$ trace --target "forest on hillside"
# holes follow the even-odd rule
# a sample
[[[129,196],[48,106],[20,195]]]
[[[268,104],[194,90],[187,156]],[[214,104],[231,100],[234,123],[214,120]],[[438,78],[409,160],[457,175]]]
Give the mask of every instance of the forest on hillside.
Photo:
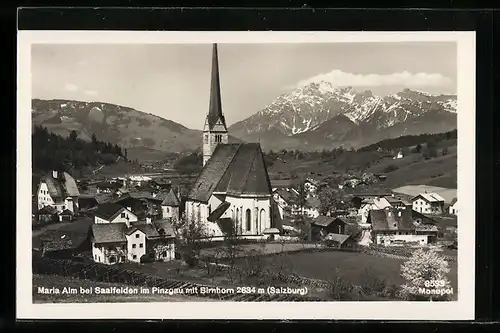
[[[432,145],[445,140],[450,140],[457,139],[457,130],[455,130],[443,133],[433,134],[428,134],[412,135],[397,137],[399,138],[388,139],[366,146],[357,150],[361,152],[377,150],[378,148],[385,149],[396,149],[415,146],[419,144],[421,145],[426,144]]]
[[[72,131],[68,137],[64,137],[50,132],[45,128],[41,126],[35,126],[32,135],[32,154],[33,172],[45,172],[51,170],[63,170],[68,171],[88,166],[109,165],[116,163],[121,158],[127,161],[127,150],[107,142],[97,140],[94,134],[92,140],[88,142],[78,138],[76,131]]]

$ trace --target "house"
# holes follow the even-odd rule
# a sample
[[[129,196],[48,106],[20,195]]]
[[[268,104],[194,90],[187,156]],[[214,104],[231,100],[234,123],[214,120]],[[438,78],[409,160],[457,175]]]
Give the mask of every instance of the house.
[[[384,197],[390,204],[392,207],[399,208],[405,208],[412,209],[412,203],[407,201],[402,198],[392,195],[390,196]]]
[[[180,200],[179,200],[177,195],[174,193],[172,187],[165,197],[161,204],[162,212],[162,218],[165,219],[171,219],[177,221],[180,219]]]
[[[451,203],[451,204],[448,209],[448,213],[451,215],[458,215],[458,202],[456,198],[454,198]]]
[[[120,183],[114,182],[107,182],[103,181],[96,184],[95,185],[97,193],[97,194],[104,193],[108,194],[113,193],[114,193],[119,190],[122,186]]]
[[[371,225],[372,231],[372,239],[375,240],[376,244],[388,246],[405,244],[410,243],[417,244],[421,246],[428,244],[428,235],[417,234],[415,225],[413,223],[411,210],[399,208],[387,207],[388,208],[377,210],[370,210],[367,223]]]
[[[319,211],[321,203],[318,197],[310,197],[305,200],[306,202],[305,206],[303,208],[303,214],[308,217],[315,218],[319,216],[320,215]]]
[[[79,208],[82,210],[91,209],[98,206],[99,204],[99,202],[95,196],[83,195],[79,197]]]
[[[265,236],[262,232],[266,229],[276,227],[273,223],[273,201],[270,181],[260,143],[245,143],[229,144],[227,128],[224,116],[222,112],[217,53],[217,45],[213,44],[212,69],[209,109],[203,132],[203,168],[187,195],[185,205],[185,213],[188,221],[210,225],[215,230],[216,224],[207,220],[212,212],[224,210],[219,219],[231,219],[235,225],[236,234],[240,236]]]
[[[329,234],[325,236],[323,240],[328,247],[332,247],[346,249],[351,248],[351,249],[355,247],[357,243],[352,237],[351,235],[342,234],[330,233]]]
[[[92,256],[94,261],[105,264],[114,264],[130,261],[139,263],[145,260],[146,258],[159,261],[167,261],[175,259],[175,235],[172,227],[169,221],[163,220],[153,221],[147,217],[145,222],[141,221],[136,221],[116,222],[105,224],[96,224],[92,225],[91,232]]]
[[[435,193],[421,193],[411,199],[413,208],[413,210],[426,214],[439,215],[444,213],[444,208],[445,200],[439,195]]]
[[[404,157],[403,153],[400,151],[399,151],[396,156],[393,157],[394,161],[396,159],[400,159]]]
[[[287,207],[290,207],[297,203],[298,198],[297,195],[294,191],[283,189],[276,189],[278,190],[273,190],[273,198],[280,208],[286,210]]]
[[[51,206],[45,206],[39,210],[37,214],[38,218],[38,223],[41,224],[55,222],[58,220],[57,215],[57,209]]]
[[[382,193],[362,193],[354,194],[351,198],[351,203],[354,208],[359,209],[360,209],[363,204],[364,204],[365,200],[388,197],[392,196],[392,194],[383,192],[385,193],[380,192]]]
[[[46,206],[50,206],[55,208],[57,212],[61,212],[66,209],[67,209],[77,214],[79,207],[79,201],[78,201],[80,194],[76,183],[73,177],[68,173],[54,170],[49,174],[42,177],[39,183],[37,191],[37,196],[38,208],[41,209]]]
[[[307,192],[308,193],[315,193],[318,189],[320,185],[320,182],[315,180],[311,178],[307,178],[304,182],[304,188]]]
[[[367,184],[364,180],[354,177],[345,181],[343,185],[345,185],[342,187],[346,187],[355,188],[361,185],[367,185]]]
[[[71,211],[67,209],[66,209],[61,212],[58,213],[58,218],[60,222],[65,222],[72,221],[74,218],[74,213]]]
[[[392,207],[391,203],[388,201],[386,197],[374,197],[376,198],[372,198],[364,199],[361,203],[360,207],[358,210],[358,215],[361,216],[361,222],[359,222],[363,224],[367,223],[368,216],[371,210],[379,210],[384,209],[390,207]]]
[[[130,186],[137,186],[139,187],[152,180],[152,178],[147,176],[141,175],[133,175],[129,177],[128,176],[127,184],[130,184]]]
[[[346,225],[350,224],[347,220],[339,218],[323,216],[319,216],[311,221],[311,240],[321,240],[327,235],[331,233],[338,234],[346,234]]]
[[[105,203],[98,206],[94,213],[94,223],[97,224],[123,223],[126,222],[137,222],[138,218],[131,210],[120,205],[115,203]]]
[[[40,251],[43,256],[62,258],[70,258],[79,253],[83,253],[90,250],[89,230],[94,221],[90,218],[79,218],[81,219],[76,219],[71,223],[54,230],[47,230],[40,235],[33,237],[32,246],[35,251]]]
[[[147,213],[149,206],[147,200],[141,197],[136,197],[129,194],[123,196],[112,201],[114,203],[126,208],[132,212],[138,217],[144,217]]]

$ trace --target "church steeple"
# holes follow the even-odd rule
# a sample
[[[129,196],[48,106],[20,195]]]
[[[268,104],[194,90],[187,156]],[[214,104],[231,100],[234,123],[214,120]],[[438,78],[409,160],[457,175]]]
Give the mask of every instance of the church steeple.
[[[228,139],[227,128],[222,110],[220,83],[219,72],[218,55],[217,44],[213,44],[212,55],[212,62],[211,77],[210,92],[209,111],[205,123],[203,138],[203,164],[204,166],[219,143],[228,143]]]

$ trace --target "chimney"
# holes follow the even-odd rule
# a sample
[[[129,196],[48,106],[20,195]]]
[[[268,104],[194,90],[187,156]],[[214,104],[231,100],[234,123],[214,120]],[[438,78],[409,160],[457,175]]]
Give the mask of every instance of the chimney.
[[[58,178],[58,171],[54,170],[52,172],[52,177],[56,179]]]
[[[152,222],[152,221],[151,217],[147,216],[149,217],[146,217],[146,222],[147,224],[151,224]]]
[[[394,193],[392,193],[391,196],[394,197],[395,197]]]

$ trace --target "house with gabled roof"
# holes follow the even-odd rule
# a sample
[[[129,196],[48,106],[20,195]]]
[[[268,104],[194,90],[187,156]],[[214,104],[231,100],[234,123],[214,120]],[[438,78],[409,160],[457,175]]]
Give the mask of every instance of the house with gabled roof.
[[[50,206],[55,208],[57,212],[61,212],[66,209],[70,210],[74,213],[77,213],[79,209],[79,205],[78,200],[80,195],[77,184],[73,177],[69,173],[53,170],[52,172],[42,177],[38,186],[37,195],[38,209],[41,209],[46,206]]]
[[[388,246],[397,245],[401,245],[407,243],[412,243],[420,245],[424,245],[428,244],[428,234],[418,234],[412,217],[412,210],[403,208],[385,207],[387,208],[376,210],[370,210],[367,223],[371,225],[372,233],[372,239],[376,244]]]
[[[168,219],[179,220],[180,216],[180,205],[181,205],[180,201],[178,197],[174,192],[172,188],[171,187],[169,191],[167,194],[161,204],[162,212],[162,218],[164,219]]]
[[[146,217],[146,221],[124,222],[93,224],[91,230],[92,255],[95,262],[106,264],[115,264],[129,261],[136,262],[140,262],[146,257],[152,260],[163,261],[167,261],[175,259],[175,234],[170,221],[164,220],[159,220],[153,221]]]
[[[122,223],[130,223],[135,222],[139,219],[133,212],[117,203],[105,203],[98,206],[94,213],[94,223],[97,224]]]
[[[412,203],[413,210],[424,214],[439,215],[444,213],[445,199],[436,193],[421,193],[411,199]]]
[[[274,215],[272,211],[272,192],[269,178],[260,143],[247,143],[229,144],[227,128],[222,111],[219,78],[217,51],[217,45],[213,44],[212,70],[209,109],[203,132],[203,169],[187,195],[185,206],[185,213],[188,220],[196,223],[213,224],[209,229],[216,229],[216,223],[208,220],[209,216],[213,219],[212,212],[217,211],[218,219],[231,219],[235,224],[234,228],[238,236],[262,236],[265,229],[276,227],[272,222]]]
[[[451,215],[458,215],[459,208],[458,207],[458,202],[457,198],[454,198],[451,202],[451,203],[448,209],[448,213]]]

